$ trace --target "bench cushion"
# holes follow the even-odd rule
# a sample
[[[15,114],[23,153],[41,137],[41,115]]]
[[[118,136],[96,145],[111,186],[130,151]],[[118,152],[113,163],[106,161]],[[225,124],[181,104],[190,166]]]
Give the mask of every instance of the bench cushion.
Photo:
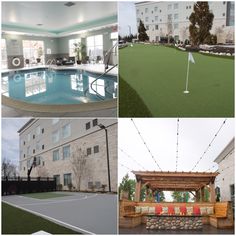
[[[147,214],[149,210],[149,207],[141,207],[141,213],[143,214]]]
[[[192,215],[193,213],[193,207],[186,207],[187,211],[187,215]]]
[[[199,206],[195,205],[193,207],[193,211],[194,215],[200,215],[200,210]]]
[[[139,206],[135,206],[135,213],[141,213],[141,207]]]
[[[174,207],[174,210],[176,215],[180,215],[180,207]]]
[[[200,211],[201,215],[207,215],[207,208],[205,207],[200,207]]]
[[[163,214],[166,215],[168,214],[168,207],[163,207],[162,210]]]
[[[168,214],[170,215],[174,215],[175,211],[174,210],[174,206],[169,206],[168,209]]]
[[[181,214],[186,215],[187,211],[186,206],[181,206],[180,209]]]
[[[158,205],[156,206],[155,207],[155,212],[157,215],[161,215],[160,214],[162,211],[162,206]]]
[[[213,215],[214,213],[214,208],[212,207],[207,207],[207,214],[209,215]]]
[[[148,214],[152,214],[155,215],[155,207],[149,207]]]

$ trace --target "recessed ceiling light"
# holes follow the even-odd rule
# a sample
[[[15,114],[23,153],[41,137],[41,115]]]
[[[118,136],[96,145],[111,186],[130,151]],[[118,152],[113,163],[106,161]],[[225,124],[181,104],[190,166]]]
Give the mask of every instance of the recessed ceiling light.
[[[68,2],[64,4],[65,6],[70,7],[76,4],[73,2]]]
[[[41,26],[44,25],[40,23],[38,24],[37,25],[37,26]]]

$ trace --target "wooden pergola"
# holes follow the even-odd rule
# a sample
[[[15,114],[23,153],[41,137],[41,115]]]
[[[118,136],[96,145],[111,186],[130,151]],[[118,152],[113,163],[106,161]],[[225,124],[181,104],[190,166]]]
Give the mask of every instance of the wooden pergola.
[[[210,193],[210,202],[215,202],[215,186],[214,182],[216,177],[219,173],[215,172],[179,172],[147,171],[131,171],[136,177],[135,201],[140,202],[140,194],[142,186],[147,186],[153,191],[157,190],[164,191],[185,191],[192,192],[196,196],[196,200],[202,202],[204,198],[204,188],[209,185]]]

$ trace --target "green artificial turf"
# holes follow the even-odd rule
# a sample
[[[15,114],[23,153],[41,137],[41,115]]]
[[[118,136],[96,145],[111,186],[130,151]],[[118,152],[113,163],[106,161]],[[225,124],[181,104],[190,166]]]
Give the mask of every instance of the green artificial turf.
[[[52,234],[79,234],[79,233],[51,222],[47,220],[35,215],[9,205],[4,203],[2,203],[2,234],[31,234],[38,231],[42,230]]]
[[[229,59],[206,56],[199,53],[192,53],[195,60],[195,64],[190,63],[189,78],[189,94],[184,94],[187,68],[188,53],[171,48],[162,46],[146,45],[137,44],[132,47],[125,48],[119,51],[119,74],[137,93],[153,116],[166,117],[234,117],[234,59]],[[137,100],[129,96],[125,101],[127,90],[121,87],[119,96],[120,106],[119,116],[125,116],[127,111],[121,103],[125,102],[130,104],[130,107],[137,107]],[[139,106],[141,111],[143,106]]]
[[[39,199],[47,199],[61,197],[68,196],[72,196],[68,194],[59,193],[51,192],[41,192],[39,193],[35,193],[21,194],[23,195],[21,196],[34,198]]]
[[[150,112],[139,96],[135,90],[130,87],[128,83],[126,83],[120,76],[119,78],[119,90],[122,91],[123,96],[120,96],[119,104],[120,102],[119,108],[121,112],[122,110],[121,114],[119,114],[120,117],[124,116],[125,117],[134,117],[132,116],[140,117],[147,116],[145,117],[150,117],[152,116]],[[132,100],[132,103],[126,102],[129,101]]]

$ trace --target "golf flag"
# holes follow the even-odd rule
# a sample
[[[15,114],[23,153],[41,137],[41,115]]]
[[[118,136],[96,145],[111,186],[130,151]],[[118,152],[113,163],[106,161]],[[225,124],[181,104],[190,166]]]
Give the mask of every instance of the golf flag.
[[[191,52],[190,51],[188,57],[188,61],[189,61],[195,64],[195,61]]]
[[[195,63],[195,61],[191,52],[188,53],[188,58],[187,71],[186,82],[186,86],[184,92],[186,94],[188,94],[189,93],[188,88],[189,73],[189,62],[193,63],[194,65]]]

